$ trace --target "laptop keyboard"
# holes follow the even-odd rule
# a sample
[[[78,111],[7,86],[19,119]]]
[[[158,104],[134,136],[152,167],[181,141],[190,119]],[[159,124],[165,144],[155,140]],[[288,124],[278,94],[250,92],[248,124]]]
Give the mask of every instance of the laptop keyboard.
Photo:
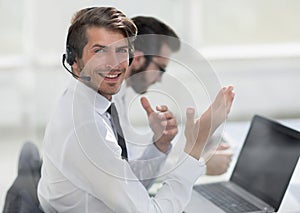
[[[219,184],[209,184],[207,185],[202,185],[196,186],[194,187],[197,192],[210,201],[226,212],[229,213],[237,213],[248,212],[259,211],[260,209],[255,206],[227,188]]]

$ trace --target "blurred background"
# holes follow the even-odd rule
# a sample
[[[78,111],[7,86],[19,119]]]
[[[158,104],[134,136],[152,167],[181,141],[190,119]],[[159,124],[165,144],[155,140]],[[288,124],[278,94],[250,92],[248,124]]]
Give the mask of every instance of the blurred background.
[[[0,0],[0,96],[1,100],[0,109],[0,209],[2,209],[6,192],[16,176],[19,151],[24,141],[31,141],[37,144],[42,152],[42,142],[44,130],[52,111],[70,76],[63,68],[61,64],[61,56],[65,49],[65,42],[67,31],[72,15],[79,9],[89,6],[114,6],[121,10],[130,17],[138,15],[154,16],[168,23],[177,33],[182,40],[197,50],[207,59],[214,70],[222,85],[235,85],[236,97],[229,119],[231,121],[249,121],[255,113],[278,119],[300,118],[300,29],[299,25],[300,15],[300,0],[253,0],[249,1],[231,0],[154,0],[150,1],[128,0],[124,1],[112,0],[108,1],[102,0],[41,0]],[[172,63],[168,71],[172,70]]]

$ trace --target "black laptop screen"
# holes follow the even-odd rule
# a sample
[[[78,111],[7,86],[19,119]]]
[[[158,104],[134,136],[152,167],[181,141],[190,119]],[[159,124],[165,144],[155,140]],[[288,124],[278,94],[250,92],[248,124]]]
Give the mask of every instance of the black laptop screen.
[[[230,180],[237,184],[249,192],[255,195],[273,207],[277,211],[283,198],[284,194],[286,190],[300,154],[300,133],[278,123],[256,115],[253,119],[244,144],[239,156],[238,160]]]

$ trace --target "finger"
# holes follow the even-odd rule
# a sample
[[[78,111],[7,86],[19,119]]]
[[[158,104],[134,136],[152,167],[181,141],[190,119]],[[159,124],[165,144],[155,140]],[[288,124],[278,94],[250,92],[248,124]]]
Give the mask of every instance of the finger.
[[[227,107],[227,113],[229,113],[234,99],[235,94],[233,91],[232,93],[228,100],[227,99],[227,104],[226,109]]]
[[[173,113],[170,111],[168,111],[164,113],[165,118],[168,119],[173,119],[174,117]]]
[[[163,131],[163,134],[166,135],[170,135],[174,136],[178,133],[178,129],[177,128],[173,128],[168,130],[167,129]]]
[[[158,113],[158,117],[161,119],[168,119],[166,120],[173,119],[174,118],[175,120],[175,118],[172,112],[168,111],[164,112],[160,112]]]
[[[170,127],[171,128],[176,126],[177,128],[177,121],[174,117],[173,119],[165,120],[161,122],[161,125],[166,127],[166,128]]]
[[[165,120],[167,119],[165,115],[165,113],[161,112],[157,112],[156,114],[158,119]]]
[[[156,106],[156,110],[161,112],[165,112],[168,111],[168,107],[165,105],[159,105],[161,106]]]
[[[217,105],[221,105],[221,103],[224,103],[225,106],[226,102],[226,95],[227,87],[223,87],[217,94],[214,100],[213,105],[211,105],[211,107],[214,107],[214,105],[219,106]]]
[[[228,92],[229,91],[233,91],[234,87],[231,85],[227,87]]]
[[[235,94],[233,90],[235,88],[232,86],[228,86],[227,90],[225,94],[226,98],[226,105],[227,113],[229,113],[232,105]]]
[[[186,129],[189,129],[193,128],[194,124],[195,109],[192,107],[188,107],[186,111],[186,116],[187,120],[186,121]]]
[[[218,145],[217,150],[225,150],[230,148],[230,145],[229,145],[225,143],[222,143]]]
[[[142,97],[140,100],[142,105],[148,116],[152,113],[154,112],[154,111],[151,106],[147,98],[146,97]]]
[[[217,150],[215,153],[215,155],[222,156],[228,159],[231,159],[233,155],[233,154],[232,150],[228,149],[226,150]]]

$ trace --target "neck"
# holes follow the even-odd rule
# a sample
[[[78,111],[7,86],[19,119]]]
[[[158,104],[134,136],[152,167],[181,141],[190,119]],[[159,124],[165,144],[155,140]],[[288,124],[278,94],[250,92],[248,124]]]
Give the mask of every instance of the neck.
[[[132,70],[129,66],[127,70],[125,73],[125,81],[126,87],[130,87],[132,84],[130,80],[131,72],[132,74]]]
[[[106,98],[107,100],[111,101],[112,99],[112,95],[104,94],[102,94],[98,89],[98,93],[102,96]]]

